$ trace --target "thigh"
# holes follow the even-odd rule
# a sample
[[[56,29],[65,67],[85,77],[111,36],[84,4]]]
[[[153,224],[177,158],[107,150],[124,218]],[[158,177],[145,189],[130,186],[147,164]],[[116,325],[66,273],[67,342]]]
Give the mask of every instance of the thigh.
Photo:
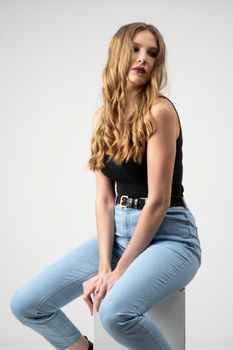
[[[38,311],[52,312],[62,307],[74,299],[83,294],[83,288],[82,283],[94,276],[98,273],[98,265],[99,261],[98,244],[97,236],[93,236],[68,252],[63,256],[53,261],[38,273],[31,279],[22,285],[16,292],[13,299],[16,300],[21,304],[25,304],[25,307],[31,307]]]
[[[192,279],[196,273],[199,267],[199,259],[187,249],[185,245],[175,242],[164,241],[152,244],[141,253],[131,264],[121,277],[107,294],[102,302],[103,307],[110,305],[113,309],[123,313],[143,314],[157,304],[169,296],[176,293],[188,284]]]

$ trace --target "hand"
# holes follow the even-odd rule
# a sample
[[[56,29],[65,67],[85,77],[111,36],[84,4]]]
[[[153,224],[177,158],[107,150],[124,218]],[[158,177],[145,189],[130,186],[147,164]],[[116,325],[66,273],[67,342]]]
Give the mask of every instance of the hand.
[[[93,301],[91,297],[91,295],[94,291],[95,290],[97,285],[98,285],[97,282],[102,279],[102,278],[101,274],[97,274],[97,275],[88,280],[84,282],[83,283],[83,288],[84,292],[83,295],[83,299],[87,304],[90,310],[91,315],[93,316]]]
[[[95,306],[96,310],[99,311],[99,307],[106,294],[107,294],[119,278],[120,278],[121,274],[118,270],[113,270],[113,271],[106,273],[103,275],[101,280],[99,281],[94,293],[96,295]]]
[[[93,292],[96,296],[95,306],[97,311],[98,312],[101,301],[103,300],[106,294],[112,287],[120,277],[122,275],[116,270],[105,273],[100,273],[88,280],[84,282],[83,281],[83,286],[84,292],[83,299],[87,304],[90,310],[92,316],[93,314],[93,301],[91,297],[91,295]]]

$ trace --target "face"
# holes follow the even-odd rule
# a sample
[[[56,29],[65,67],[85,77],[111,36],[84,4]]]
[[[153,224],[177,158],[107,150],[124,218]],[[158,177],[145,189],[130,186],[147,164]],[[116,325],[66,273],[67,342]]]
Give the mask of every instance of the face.
[[[153,69],[158,48],[155,37],[149,30],[144,30],[137,33],[134,37],[132,43],[132,49],[130,69],[128,74],[127,81],[127,87],[130,88],[134,87],[138,88],[142,86],[150,80],[152,69]],[[138,66],[139,68],[134,69]]]

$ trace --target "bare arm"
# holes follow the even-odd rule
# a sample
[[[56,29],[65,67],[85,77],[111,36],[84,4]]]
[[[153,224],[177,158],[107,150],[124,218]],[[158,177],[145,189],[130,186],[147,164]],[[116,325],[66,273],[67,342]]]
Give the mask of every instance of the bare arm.
[[[95,170],[96,184],[96,197],[95,204],[96,222],[98,237],[99,259],[99,272],[107,272],[111,271],[111,263],[112,251],[114,236],[114,223],[115,201],[115,194],[114,183],[99,170]],[[93,122],[93,133],[99,121],[101,113],[102,107],[100,107],[94,115]]]
[[[176,116],[174,111],[164,106],[154,105],[151,112],[153,119],[157,126],[157,132],[148,140],[147,151],[148,185],[148,199],[143,208],[132,238],[120,259],[117,265],[116,270],[121,274],[126,270],[131,263],[149,244],[162,222],[170,203],[171,191],[175,157],[176,151]]]
[[[98,235],[99,260],[99,266],[98,271],[102,273],[111,271],[111,263],[112,251],[114,236],[114,204],[110,205],[101,200],[97,198],[96,201],[96,223]]]

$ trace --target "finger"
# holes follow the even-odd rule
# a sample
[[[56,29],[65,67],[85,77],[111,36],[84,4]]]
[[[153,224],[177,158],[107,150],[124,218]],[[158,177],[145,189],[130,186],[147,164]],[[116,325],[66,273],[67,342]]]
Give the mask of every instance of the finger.
[[[95,289],[94,293],[97,294],[99,293],[100,287],[101,286],[97,286]]]
[[[86,290],[84,289],[89,288],[95,284],[99,279],[99,278],[98,276],[94,276],[94,277],[90,279],[83,282],[82,284],[83,286],[83,290]]]
[[[93,293],[96,287],[96,285],[92,284],[94,285],[89,286],[85,288],[84,289],[84,297],[87,297]]]
[[[99,307],[106,294],[106,286],[104,286],[102,285],[99,292],[96,297],[96,301],[95,305],[97,312],[99,311]]]
[[[97,294],[98,293],[103,282],[102,280],[99,280],[97,284],[96,282],[96,285],[94,293]]]
[[[91,297],[92,291],[93,293],[93,288],[90,288],[86,290],[84,294],[83,299],[87,304],[90,310],[92,316],[93,314],[93,301]]]

